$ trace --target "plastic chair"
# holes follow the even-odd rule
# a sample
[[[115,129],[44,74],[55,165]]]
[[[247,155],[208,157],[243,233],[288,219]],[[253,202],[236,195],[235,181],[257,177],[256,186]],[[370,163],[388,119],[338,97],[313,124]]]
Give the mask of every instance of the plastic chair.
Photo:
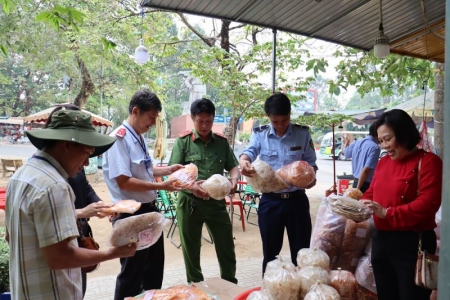
[[[238,206],[240,210],[240,219],[242,224],[242,228],[245,233],[245,215],[242,201],[239,199],[233,199],[229,196],[228,196],[226,197],[225,198],[227,207],[228,206],[230,206],[230,202],[231,202],[233,206]]]
[[[173,236],[176,228],[177,227],[176,212],[176,201],[169,195],[167,191],[163,190],[159,190],[158,192],[161,198],[161,201],[164,208],[165,213],[163,213],[164,217],[171,220],[171,224],[168,231],[167,236],[168,239],[170,235],[170,240],[173,245],[178,248],[182,247],[181,246],[181,243],[177,245],[173,240]]]
[[[249,220],[250,213],[258,215],[257,214],[257,212],[259,207],[259,201],[261,197],[261,194],[253,190],[251,186],[248,183],[245,190],[246,200],[245,202],[248,207],[247,214],[247,223],[258,226],[258,224],[250,221]],[[252,213],[251,211],[253,208],[256,212],[256,213]]]

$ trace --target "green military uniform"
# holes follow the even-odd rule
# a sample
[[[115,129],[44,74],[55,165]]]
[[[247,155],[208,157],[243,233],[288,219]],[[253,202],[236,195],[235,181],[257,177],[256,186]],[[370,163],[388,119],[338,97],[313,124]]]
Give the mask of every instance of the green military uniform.
[[[213,199],[205,200],[196,197],[188,191],[182,191],[178,193],[177,208],[177,219],[188,282],[199,282],[204,280],[200,264],[200,253],[203,223],[205,223],[214,241],[222,278],[231,282],[238,283],[235,277],[236,265],[235,248],[233,238],[231,222],[226,209],[225,199],[217,200]],[[198,180],[205,180],[215,174],[223,174],[225,168],[228,172],[239,164],[227,141],[225,136],[215,133],[211,133],[211,137],[208,142],[203,142],[195,129],[181,134],[175,142],[170,159],[169,165],[194,163],[198,168]]]

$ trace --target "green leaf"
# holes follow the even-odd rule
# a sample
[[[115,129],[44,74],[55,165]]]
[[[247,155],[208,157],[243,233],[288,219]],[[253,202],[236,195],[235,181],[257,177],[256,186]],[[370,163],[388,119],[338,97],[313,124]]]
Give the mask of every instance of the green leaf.
[[[0,49],[2,53],[6,56],[9,56],[9,52],[7,47],[4,45],[0,45]]]
[[[334,94],[337,96],[341,95],[340,94],[340,90],[339,86],[336,86],[335,88],[334,86],[333,93]]]

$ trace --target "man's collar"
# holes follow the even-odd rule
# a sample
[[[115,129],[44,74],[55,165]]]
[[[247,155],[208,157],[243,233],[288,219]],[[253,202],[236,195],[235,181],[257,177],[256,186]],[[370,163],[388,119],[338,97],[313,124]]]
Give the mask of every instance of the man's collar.
[[[39,150],[34,154],[37,156],[43,157],[44,159],[48,160],[53,167],[57,169],[60,174],[66,179],[70,178],[69,177],[68,173],[64,170],[60,163],[49,154],[47,152],[40,150]]]
[[[194,129],[193,128],[191,137],[192,141],[199,140],[201,140],[201,138],[197,131]],[[216,137],[215,136],[213,132],[211,131],[209,135],[210,137],[210,139],[208,141],[212,138],[214,141]]]
[[[136,133],[132,126],[125,120],[124,120],[122,124],[122,125],[126,126],[127,130],[131,130],[129,131],[136,136],[138,139],[140,136],[140,135]],[[136,143],[139,141],[135,138],[133,138],[134,143]]]
[[[269,127],[269,135],[273,135],[277,136],[277,135],[274,128],[272,124],[270,122]],[[291,134],[292,132],[292,124],[291,122],[288,126],[286,131],[284,135],[282,136],[287,136]]]

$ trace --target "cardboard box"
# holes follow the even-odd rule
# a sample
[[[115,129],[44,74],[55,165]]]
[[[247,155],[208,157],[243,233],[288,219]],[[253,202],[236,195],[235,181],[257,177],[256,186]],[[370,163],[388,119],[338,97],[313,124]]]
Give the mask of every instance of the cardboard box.
[[[244,288],[220,278],[211,278],[202,282],[196,283],[193,285],[212,296],[216,297],[213,299],[228,300],[233,300],[240,294],[248,290],[250,288]]]

